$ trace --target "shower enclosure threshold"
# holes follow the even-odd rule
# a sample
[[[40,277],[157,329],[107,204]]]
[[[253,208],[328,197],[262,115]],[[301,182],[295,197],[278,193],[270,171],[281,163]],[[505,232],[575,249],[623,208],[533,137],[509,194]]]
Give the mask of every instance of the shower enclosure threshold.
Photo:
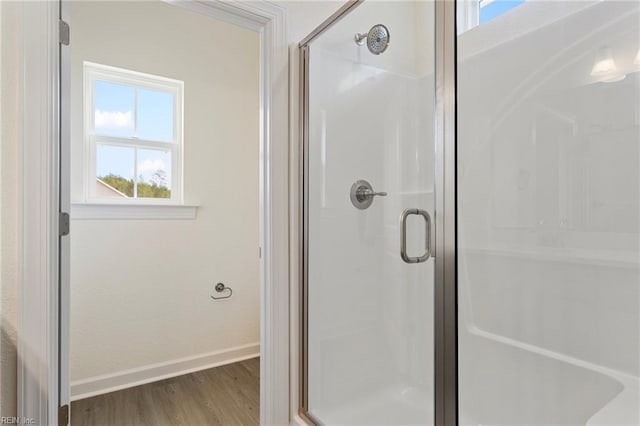
[[[362,395],[358,398],[348,403],[335,408],[310,410],[314,418],[321,419],[325,424],[350,426],[361,425],[433,425],[433,413],[431,409],[432,396],[423,390],[416,387],[400,384],[394,384],[382,389],[377,392]]]

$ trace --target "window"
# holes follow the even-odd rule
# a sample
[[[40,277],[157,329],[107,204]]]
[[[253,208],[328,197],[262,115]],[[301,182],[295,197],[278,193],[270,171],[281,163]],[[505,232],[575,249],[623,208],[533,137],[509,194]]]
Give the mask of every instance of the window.
[[[85,62],[84,67],[85,95],[85,137],[88,148],[87,162],[86,195],[88,201],[133,204],[165,203],[177,204],[182,202],[182,124],[183,82],[162,77],[101,65]]]
[[[503,14],[517,6],[525,2],[522,0],[480,0],[479,24],[483,24],[496,17]]]
[[[463,33],[473,28],[486,23],[491,20],[503,14],[524,3],[526,0],[457,0],[457,29],[458,35]]]

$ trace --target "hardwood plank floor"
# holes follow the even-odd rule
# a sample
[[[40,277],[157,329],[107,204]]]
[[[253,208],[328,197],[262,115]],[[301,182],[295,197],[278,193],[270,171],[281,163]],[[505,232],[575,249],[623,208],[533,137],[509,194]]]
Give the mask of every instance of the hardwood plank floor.
[[[195,426],[216,425],[230,426],[237,425],[259,425],[259,358],[247,360],[110,393],[72,402],[71,407],[71,426],[130,426],[147,425],[152,426],[175,425]]]

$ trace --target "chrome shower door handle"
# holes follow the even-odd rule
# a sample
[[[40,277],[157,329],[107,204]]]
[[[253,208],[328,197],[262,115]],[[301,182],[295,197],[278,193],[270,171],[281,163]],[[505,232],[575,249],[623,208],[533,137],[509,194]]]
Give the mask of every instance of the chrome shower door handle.
[[[424,262],[431,257],[431,246],[430,242],[431,224],[431,219],[429,214],[426,210],[418,209],[405,209],[402,214],[400,220],[401,233],[400,238],[400,254],[404,262],[411,264]],[[412,215],[417,215],[424,218],[426,227],[425,238],[425,252],[420,256],[412,257],[407,254],[407,218]]]

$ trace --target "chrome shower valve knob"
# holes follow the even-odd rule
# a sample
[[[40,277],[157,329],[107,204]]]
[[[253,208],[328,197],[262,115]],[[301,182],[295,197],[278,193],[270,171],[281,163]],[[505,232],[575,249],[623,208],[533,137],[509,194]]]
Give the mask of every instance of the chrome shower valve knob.
[[[370,198],[374,197],[375,196],[385,196],[388,194],[385,192],[375,192],[363,186],[360,186],[356,191],[356,197],[359,202],[363,202]]]
[[[387,192],[378,192],[374,191],[370,183],[364,180],[358,180],[351,186],[350,197],[352,203],[356,208],[361,209],[367,209],[373,202],[374,197],[379,196],[387,196]]]

